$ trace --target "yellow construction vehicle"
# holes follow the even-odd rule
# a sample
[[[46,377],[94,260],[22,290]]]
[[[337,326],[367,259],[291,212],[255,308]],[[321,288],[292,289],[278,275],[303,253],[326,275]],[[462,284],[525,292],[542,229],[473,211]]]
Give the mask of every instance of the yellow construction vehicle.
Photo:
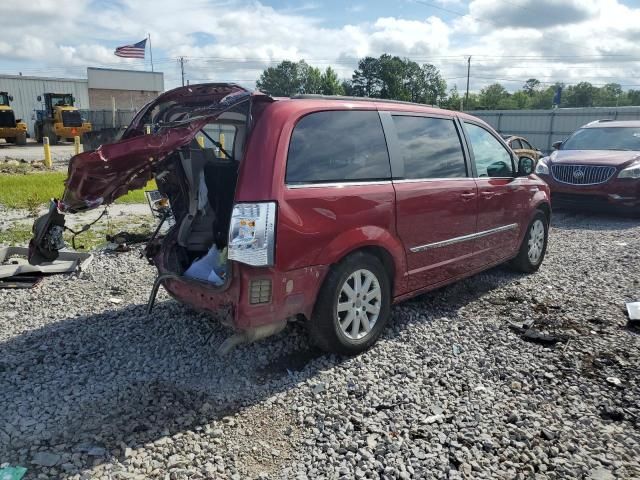
[[[92,130],[92,124],[83,120],[79,111],[74,105],[75,98],[70,94],[64,94],[46,93],[42,96],[38,96],[38,101],[44,103],[44,110],[36,110],[36,119],[34,127],[35,138],[38,142],[42,142],[44,137],[48,137],[50,144],[54,145],[62,140],[73,141],[73,137],[79,136]]]
[[[15,119],[15,114],[9,103],[14,99],[6,92],[0,92],[0,138],[4,138],[7,143],[14,143],[18,145],[22,145],[26,144],[27,138],[27,124],[20,119]]]

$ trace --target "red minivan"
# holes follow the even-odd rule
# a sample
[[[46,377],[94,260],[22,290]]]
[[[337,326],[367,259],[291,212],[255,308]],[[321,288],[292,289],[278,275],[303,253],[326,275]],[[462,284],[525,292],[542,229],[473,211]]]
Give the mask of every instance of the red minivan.
[[[160,192],[168,198],[175,224],[164,237],[150,242],[145,250],[159,271],[149,303],[150,309],[160,284],[177,300],[216,316],[237,331],[223,346],[223,351],[237,343],[256,340],[283,329],[288,319],[305,319],[312,338],[323,350],[352,355],[371,347],[390,319],[390,305],[508,261],[522,272],[536,272],[544,258],[551,210],[547,185],[534,175],[531,159],[519,161],[496,132],[480,120],[469,115],[416,104],[360,98],[308,96],[278,99],[231,84],[204,84],[178,88],[162,95],[139,112],[120,140],[72,158],[62,199],[53,203],[49,214],[35,221],[30,260],[35,263],[56,258],[66,214],[103,206],[154,177]]]

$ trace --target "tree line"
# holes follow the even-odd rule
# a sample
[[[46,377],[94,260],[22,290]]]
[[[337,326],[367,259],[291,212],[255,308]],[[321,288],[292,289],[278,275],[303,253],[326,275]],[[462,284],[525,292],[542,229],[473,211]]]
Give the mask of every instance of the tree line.
[[[527,80],[521,88],[511,93],[500,83],[491,84],[476,92],[470,93],[468,99],[455,86],[448,91],[446,82],[437,68],[431,64],[420,64],[409,59],[384,54],[377,58],[368,56],[360,59],[350,79],[340,79],[336,71],[329,66],[324,70],[310,65],[303,60],[296,62],[285,60],[276,66],[265,69],[256,83],[258,89],[272,96],[288,97],[299,94],[344,95],[398,100],[429,104],[455,110],[504,109],[551,109],[557,89],[562,88],[560,107],[606,107],[640,105],[640,90],[623,90],[620,84],[613,83],[597,86],[587,82],[566,86],[561,82],[546,85],[534,78]]]

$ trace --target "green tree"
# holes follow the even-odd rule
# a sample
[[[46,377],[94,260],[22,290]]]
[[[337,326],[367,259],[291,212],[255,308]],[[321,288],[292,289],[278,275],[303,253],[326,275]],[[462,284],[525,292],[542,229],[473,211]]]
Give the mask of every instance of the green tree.
[[[322,93],[323,84],[322,83],[322,73],[320,69],[315,67],[310,66],[303,60],[298,63],[298,68],[301,87],[299,93],[314,94],[318,94]]]
[[[619,106],[622,99],[622,104],[626,104],[626,98],[622,98],[624,93],[620,84],[614,83],[609,83],[601,87],[596,89],[594,97],[594,106]]]
[[[383,54],[378,58],[366,57],[360,60],[358,67],[353,74],[351,83],[354,95],[435,104],[441,103],[446,98],[446,83],[435,66],[428,64],[421,65],[409,59]]]
[[[575,85],[571,86],[566,89],[565,100],[562,106],[573,107],[589,107],[593,106],[596,89],[590,82],[581,82]]]
[[[270,67],[263,71],[260,77],[256,83],[256,88],[272,96],[290,96],[301,92],[302,86],[302,82],[299,65],[298,63],[285,60],[275,67]]]
[[[421,67],[424,85],[424,103],[439,104],[446,99],[446,89],[447,87],[446,82],[436,67],[431,64],[425,64]]]
[[[640,90],[630,89],[627,93],[627,102],[629,105],[638,106],[640,105]]]
[[[530,108],[531,102],[531,97],[529,93],[525,90],[519,90],[512,94],[510,99],[514,109],[525,109]]]
[[[462,97],[460,95],[456,85],[449,91],[448,96],[442,101],[441,106],[448,109],[453,110],[460,110]]]
[[[345,90],[338,77],[337,73],[331,67],[327,67],[324,73],[322,73],[321,80],[321,93],[325,95],[345,95]]]
[[[534,78],[531,78],[527,80],[523,86],[523,90],[527,95],[532,96],[537,92],[540,86],[540,81]]]
[[[341,87],[344,93],[344,95],[351,96],[356,96],[356,93],[351,80],[343,79],[341,82]]]
[[[357,96],[368,97],[376,97],[380,95],[380,91],[382,86],[382,82],[380,76],[380,61],[373,57],[365,57],[358,62],[358,67],[353,74],[351,83],[353,90],[353,94]]]
[[[508,98],[509,94],[503,85],[496,83],[488,86],[484,88],[480,91],[480,102],[482,106],[488,109],[495,109],[500,108],[500,105],[504,103]]]

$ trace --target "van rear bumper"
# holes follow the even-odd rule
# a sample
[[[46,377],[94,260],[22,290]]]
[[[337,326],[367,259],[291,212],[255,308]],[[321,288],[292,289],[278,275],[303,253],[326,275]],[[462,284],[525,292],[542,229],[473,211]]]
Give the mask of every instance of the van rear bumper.
[[[229,283],[220,288],[200,281],[177,277],[168,278],[161,283],[165,289],[173,298],[198,310],[210,314],[223,323],[241,331],[246,331],[260,326],[282,322],[288,318],[301,314],[310,319],[318,292],[329,268],[328,266],[314,266],[283,272],[270,268],[252,267],[231,261],[232,276]],[[160,274],[171,273],[161,265],[158,265]],[[262,288],[262,296],[256,294],[256,287]]]

